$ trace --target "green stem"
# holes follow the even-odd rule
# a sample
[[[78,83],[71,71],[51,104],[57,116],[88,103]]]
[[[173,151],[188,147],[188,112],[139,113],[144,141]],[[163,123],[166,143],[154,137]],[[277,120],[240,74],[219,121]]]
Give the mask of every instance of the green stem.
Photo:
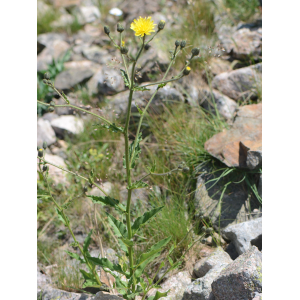
[[[160,173],[153,173],[151,172],[147,174],[137,181],[140,181],[149,176],[149,175],[162,176],[168,175],[173,172],[175,172],[179,170],[178,168],[174,169],[169,171],[170,172]]]
[[[140,86],[141,87],[145,87],[155,85],[166,83],[178,80],[182,77],[184,76],[176,76],[176,77],[169,80],[168,80],[157,82],[152,83]]]
[[[70,104],[67,104],[63,105],[55,105],[55,107],[70,107],[81,111],[94,116],[109,124],[110,125],[112,125],[112,123],[104,118],[98,115],[81,108]],[[38,100],[37,99],[37,103],[47,106],[50,106],[50,104],[45,103]]]

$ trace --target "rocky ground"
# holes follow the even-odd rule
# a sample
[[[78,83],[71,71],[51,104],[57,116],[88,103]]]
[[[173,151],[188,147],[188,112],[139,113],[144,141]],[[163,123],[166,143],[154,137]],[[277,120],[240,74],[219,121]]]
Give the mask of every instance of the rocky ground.
[[[228,127],[207,140],[204,145],[206,152],[229,168],[246,172],[261,170],[262,164],[262,103],[261,99],[262,49],[262,28],[259,16],[250,23],[240,22],[236,25],[223,22],[225,15],[215,12],[214,17],[217,55],[210,57],[206,71],[196,72],[174,84],[170,84],[159,90],[151,105],[156,112],[164,109],[164,103],[183,102],[192,106],[201,106],[226,120]],[[254,192],[249,199],[249,193],[242,184],[237,184],[229,189],[225,189],[222,180],[212,183],[212,179],[221,175],[213,172],[214,165],[196,165],[196,190],[192,200],[197,212],[195,217],[199,220],[211,220],[215,236],[210,236],[200,242],[205,245],[191,271],[180,271],[168,277],[161,285],[162,292],[170,289],[169,296],[160,299],[205,300],[262,299],[262,214],[261,209],[262,187],[262,173],[257,172]],[[126,111],[128,95],[118,69],[121,59],[118,53],[110,46],[110,42],[102,29],[104,24],[114,26],[121,19],[117,15],[119,11],[112,12],[100,7],[91,0],[53,0],[49,2],[38,1],[38,14],[43,15],[55,7],[59,10],[60,16],[52,25],[55,31],[37,35],[37,71],[43,73],[56,60],[56,70],[61,67],[62,71],[55,74],[55,86],[69,97],[71,104],[120,120]],[[84,124],[91,119],[85,115],[66,108],[56,108],[54,113],[40,112],[37,119],[37,145],[41,146],[45,140],[49,146],[45,159],[66,169],[66,152],[68,139],[84,131]],[[175,1],[166,1],[167,8],[161,9],[156,1],[135,1],[144,5],[138,5],[132,1],[125,1],[117,7],[122,14],[123,22],[127,24],[140,15],[153,15],[156,24],[161,18],[176,28],[176,16],[180,17]],[[38,299],[68,299],[79,300],[122,299],[118,296],[102,292],[93,295],[73,293],[57,289],[53,283],[48,269],[38,261]],[[158,69],[166,69],[169,59],[162,48],[151,47],[144,54],[140,62],[140,82],[146,83],[156,76]],[[66,173],[50,165],[49,173],[55,184],[63,184],[67,189],[70,184]],[[152,93],[150,92],[135,92],[132,109],[133,113],[137,112],[137,105],[143,107]],[[75,23],[75,19],[81,29],[75,33],[61,32],[61,28]],[[149,196],[147,191],[140,189],[133,195],[133,199],[141,199],[146,202]],[[63,104],[62,99],[58,99],[54,94],[48,93],[41,101],[54,100],[56,104]],[[107,101],[109,105],[108,109],[92,108],[89,104]],[[84,86],[87,98],[91,99],[89,103],[82,101],[82,90],[78,90],[78,86]],[[103,186],[107,192],[112,192],[112,182],[106,181]],[[78,239],[84,240],[83,230],[79,228],[75,232]],[[106,248],[106,256],[115,255],[112,249]],[[161,193],[160,187],[153,186],[157,193]],[[214,237],[221,242],[216,248]],[[90,194],[98,194],[97,190],[91,190]],[[148,296],[156,294],[152,290]],[[222,214],[220,209],[221,202],[222,198]],[[38,89],[42,85],[38,81]]]

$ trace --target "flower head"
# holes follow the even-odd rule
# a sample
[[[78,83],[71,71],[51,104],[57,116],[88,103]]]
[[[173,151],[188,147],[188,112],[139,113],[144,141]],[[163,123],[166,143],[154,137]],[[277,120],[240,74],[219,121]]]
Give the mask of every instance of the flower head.
[[[136,36],[141,36],[142,38],[145,34],[147,35],[151,35],[151,32],[156,32],[153,30],[156,24],[153,24],[154,21],[149,17],[145,18],[139,17],[139,19],[138,20],[134,19],[134,20],[131,24],[131,25],[130,29],[134,30]]]

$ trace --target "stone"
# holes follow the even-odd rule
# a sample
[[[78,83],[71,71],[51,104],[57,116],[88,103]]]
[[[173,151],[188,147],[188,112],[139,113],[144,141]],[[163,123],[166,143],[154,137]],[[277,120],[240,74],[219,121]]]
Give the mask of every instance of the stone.
[[[227,240],[228,240],[232,241],[235,246],[237,253],[240,255],[245,252],[251,248],[251,241],[257,239],[261,234],[262,236],[262,218],[257,218],[259,219],[252,220],[245,222],[239,224],[231,225],[227,227],[221,231],[222,236]]]
[[[40,268],[37,265],[37,291],[38,293],[51,283],[51,277],[42,272]]]
[[[258,91],[261,87],[261,83],[262,63],[254,65],[227,72],[222,73],[216,76],[212,81],[212,87],[218,90],[232,99],[237,100],[242,100],[250,98],[254,98],[258,96]]]
[[[121,298],[115,295],[113,295],[109,293],[101,292],[101,291],[97,293],[91,300],[123,300],[123,298]],[[82,300],[84,299],[79,299]]]
[[[142,188],[144,189],[138,189],[132,190],[131,199],[132,204],[134,205],[138,203],[138,201],[139,199],[142,203],[147,204],[147,202],[150,192],[149,190]],[[127,189],[124,189],[120,190],[120,200],[122,204],[126,203],[127,199],[128,191]]]
[[[187,286],[187,287],[182,298],[182,300],[215,300],[214,296],[212,292],[211,284],[215,279],[228,264],[226,263],[222,263],[216,265],[211,269],[207,272],[205,276],[197,279]],[[227,300],[230,299],[229,297]]]
[[[50,286],[46,286],[45,288],[37,293],[37,299],[46,300],[60,299],[61,300],[92,300],[94,299],[92,295],[75,293],[65,291],[54,288]],[[108,299],[109,298],[96,298],[100,300]],[[121,298],[116,298],[119,299]]]
[[[67,115],[68,116],[61,116],[51,121],[51,125],[54,130],[58,136],[62,137],[66,135],[70,135],[82,133],[84,129],[84,124],[83,120],[76,117]]]
[[[248,203],[249,201],[246,183],[242,182],[239,184],[230,184],[226,189],[220,203],[220,198],[222,194],[224,186],[227,183],[225,179],[221,179],[214,185],[215,181],[209,181],[220,177],[223,171],[216,171],[212,164],[207,164],[205,165],[200,165],[196,167],[197,172],[201,174],[197,176],[196,190],[194,200],[195,209],[197,210],[196,217],[203,215],[204,218],[210,219],[213,224],[217,228],[224,228],[230,224],[235,224],[249,220],[249,215],[252,211],[248,211]],[[258,202],[252,196],[250,199],[251,208],[258,208]]]
[[[89,23],[91,23],[95,21],[100,20],[101,15],[99,10],[98,7],[94,6],[77,6],[73,11],[74,14],[77,18],[79,23],[82,25]]]
[[[48,121],[50,122],[55,119],[59,117],[58,115],[53,112],[52,113],[48,112],[49,113],[45,113],[42,117],[43,119]]]
[[[56,78],[55,79],[55,87],[60,90],[69,90],[79,84],[82,84],[86,82],[93,76],[94,72],[90,68],[83,66],[79,66],[78,68],[74,67],[66,70],[58,74]]]
[[[239,256],[239,255],[236,250],[235,246],[233,242],[230,242],[225,249],[225,252],[227,252],[233,261],[234,260]]]
[[[240,24],[236,27],[232,27],[224,24],[217,30],[218,37],[221,43],[225,50],[225,53],[231,55],[234,59],[243,60],[249,57],[256,59],[260,58],[262,54],[262,26],[261,21],[258,20],[256,23]]]
[[[125,87],[124,82],[119,71],[106,67],[100,67],[91,79],[88,81],[87,86],[90,95],[112,95],[120,91],[124,90]],[[123,100],[123,95],[122,98]]]
[[[48,42],[47,40],[47,47],[46,47],[38,54],[37,59],[37,71],[43,71],[48,69],[48,65],[52,63],[53,59],[57,60],[63,57],[67,50],[69,50],[70,46],[68,43],[63,40],[57,39],[59,40],[55,40],[52,42]]]
[[[42,147],[44,141],[48,143],[47,144],[48,146],[56,142],[56,136],[54,131],[49,121],[42,119],[44,118],[39,118],[37,122],[37,145],[38,147]]]
[[[96,45],[91,45],[93,46],[84,48],[82,52],[83,56],[87,59],[103,65],[107,64],[111,58],[111,57],[106,49],[104,49]]]
[[[53,180],[56,185],[59,184],[68,185],[67,176],[67,172],[64,171],[54,166],[50,165],[47,165],[49,166],[48,176]],[[65,169],[67,169],[66,165],[63,159],[59,156],[46,153],[45,156],[45,160],[59,167],[61,167]]]
[[[215,107],[215,104],[219,114],[222,116],[226,119],[232,119],[236,110],[237,110],[237,103],[233,100],[226,96],[216,90],[212,89],[211,91],[207,89],[202,89],[200,96],[200,102],[203,107],[207,110],[212,112],[212,113],[216,114]]]
[[[165,282],[161,284],[161,289],[152,289],[147,295],[148,297],[153,296],[155,295],[156,291],[165,292],[169,290],[170,288],[170,293],[169,291],[168,296],[160,298],[162,300],[181,300],[183,295],[186,288],[191,282],[191,277],[187,270],[182,272],[179,272],[179,273],[168,278]]]
[[[228,300],[253,299],[257,294],[262,292],[262,254],[254,245],[243,254],[230,264],[225,267],[225,269],[221,271],[217,278],[212,282],[212,291],[214,295],[217,300]]]
[[[198,278],[204,277],[207,273],[217,265],[226,263],[228,264],[232,262],[232,260],[228,254],[220,247],[218,247],[214,252],[207,257],[197,261],[194,267],[194,275]]]
[[[51,23],[51,26],[56,29],[59,28],[63,28],[69,26],[75,21],[75,17],[74,16],[67,13],[66,13],[64,14],[63,14],[56,20]]]
[[[104,182],[103,184],[100,184],[100,187],[108,194],[110,194],[112,191],[113,186],[112,183],[108,182]],[[96,187],[93,187],[89,193],[88,193],[89,195],[98,196],[98,197],[101,196],[105,196],[105,194]]]
[[[237,115],[232,128],[223,131],[215,135],[207,141],[205,143],[204,147],[210,154],[218,159],[228,166],[231,167],[248,168],[252,169],[261,166],[262,156],[262,105],[260,102],[259,104],[247,105],[239,108]]]

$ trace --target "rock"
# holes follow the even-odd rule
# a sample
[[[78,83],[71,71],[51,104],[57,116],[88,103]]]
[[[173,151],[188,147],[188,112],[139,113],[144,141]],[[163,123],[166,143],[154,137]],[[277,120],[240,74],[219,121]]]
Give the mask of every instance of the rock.
[[[75,17],[74,16],[67,13],[67,12],[63,14],[59,17],[59,18],[51,23],[51,26],[56,29],[59,28],[63,28],[69,26],[75,21]]]
[[[44,141],[48,143],[47,144],[48,146],[56,142],[56,136],[54,131],[51,126],[49,121],[42,119],[44,118],[39,118],[37,122],[37,146],[42,147]]]
[[[235,59],[241,60],[246,59],[250,56],[255,59],[261,58],[262,52],[262,25],[260,20],[258,22],[250,24],[240,24],[235,27],[228,26],[223,24],[217,31],[218,36],[220,41],[222,45],[225,49],[225,53],[229,54]]]
[[[160,299],[165,300],[181,300],[187,285],[191,283],[191,278],[188,272],[184,271],[170,277],[163,283],[161,285],[162,288],[157,291],[163,292],[167,292],[170,288],[170,292],[168,294],[168,296],[160,298]],[[153,296],[156,294],[157,289],[152,289],[147,295],[148,297]]]
[[[37,59],[37,71],[43,71],[48,69],[48,65],[52,63],[53,59],[56,60],[63,57],[63,56],[70,47],[70,45],[66,42],[62,40],[55,40],[52,42],[48,42],[47,40],[47,47],[45,48],[38,54]]]
[[[77,17],[78,21],[81,25],[83,25],[87,23],[91,23],[97,20],[100,20],[101,15],[99,10],[98,7],[94,6],[77,6],[74,10],[73,12],[76,17]]]
[[[71,115],[78,114],[82,116],[82,115],[86,115],[86,113],[74,108],[70,107],[55,107],[56,116],[67,115]],[[84,109],[86,110],[90,110],[90,108],[92,107],[83,105],[81,101],[76,97],[72,95],[67,95],[68,101],[69,99],[70,104]],[[63,99],[61,98],[57,99],[59,100],[53,99],[56,103],[56,105],[65,105],[66,103],[67,102]]]
[[[159,89],[159,90],[154,97],[147,111],[153,111],[157,113],[161,113],[163,109],[163,104],[170,102],[184,102],[184,96],[174,88],[167,84],[164,88]],[[145,92],[138,91],[133,94],[132,109],[131,108],[132,113],[138,112],[136,105],[137,104],[140,108],[144,108],[155,91],[157,86],[149,86],[150,91],[143,91]],[[111,97],[107,97],[109,101],[116,113],[121,114],[125,114],[127,109],[128,102],[129,90],[122,93]]]
[[[212,283],[212,291],[216,299],[221,300],[228,300],[253,299],[257,294],[262,292],[262,255],[254,245],[248,251],[241,255],[235,261],[228,265],[225,269],[221,271],[219,275]]]
[[[110,95],[114,94],[119,91],[124,90],[125,87],[124,82],[121,76],[120,72],[110,68],[104,67],[100,67],[94,75],[89,81],[87,84],[87,87],[90,95]],[[122,98],[123,100],[123,96],[121,96]]]
[[[117,296],[107,293],[103,292],[99,292],[90,300],[122,300],[124,299]],[[83,300],[82,298],[81,300]]]
[[[214,181],[209,182],[210,180],[220,177],[223,171],[216,171],[212,164],[207,164],[205,165],[200,165],[196,167],[197,172],[201,174],[197,178],[196,192],[194,198],[194,204],[197,212],[196,217],[201,215],[205,218],[210,219],[214,226],[219,227],[219,217],[220,219],[220,227],[223,228],[230,224],[235,224],[249,220],[250,211],[248,211],[248,194],[245,182],[238,184],[230,184],[226,189],[223,195],[222,202],[219,201],[222,194],[224,186],[226,183],[226,179],[220,179],[213,187]],[[251,196],[250,201],[252,208],[258,208],[258,202]]]
[[[112,187],[113,187],[112,183],[108,182],[104,182],[103,184],[100,184],[100,187],[108,194],[110,194],[112,191]],[[97,187],[93,187],[91,191],[88,193],[89,195],[98,196],[98,197],[101,196],[105,196],[103,192],[98,189]]]
[[[48,170],[49,178],[51,178],[54,182],[55,184],[59,184],[68,185],[67,178],[67,172],[64,171],[51,165],[47,165],[49,166],[49,172]],[[45,156],[45,160],[50,162],[57,166],[67,169],[66,165],[64,161],[60,156],[48,154],[46,152]]]
[[[207,67],[202,72],[202,76],[205,80],[207,83],[211,82],[213,78],[221,73],[228,72],[232,71],[231,63],[227,60],[225,60],[221,58],[213,57],[212,56],[209,60]]]
[[[252,98],[257,96],[257,89],[259,89],[261,85],[261,81],[262,65],[261,63],[255,65],[238,69],[233,71],[222,73],[216,76],[212,81],[212,87],[218,90],[229,97],[235,100],[243,100],[247,98]]]
[[[44,48],[52,45],[54,41],[66,41],[67,35],[63,33],[59,33],[49,32],[50,33],[45,33],[38,35],[37,40],[38,45],[39,45]]]
[[[226,247],[225,252],[227,252],[233,261],[234,260],[239,256],[239,255],[236,250],[235,246],[233,242],[232,242]]]
[[[262,218],[258,218],[258,219],[245,222],[239,224],[231,225],[222,230],[221,232],[224,238],[233,242],[237,251],[239,255],[245,252],[249,249],[251,248],[251,241],[257,239],[261,234],[262,236]]]
[[[193,271],[197,279],[203,277],[212,269],[217,265],[226,263],[228,264],[232,262],[232,260],[228,254],[220,247],[218,247],[212,254],[205,258],[200,259],[202,260],[197,261],[194,267],[194,271]]]
[[[116,264],[118,263],[118,256],[117,258],[116,253],[113,249],[109,248],[104,248],[104,257],[108,258],[110,261]],[[101,258],[101,251],[99,249],[95,249],[90,251],[90,254],[92,257]]]
[[[261,165],[262,157],[262,103],[249,105],[240,108],[237,113],[237,116],[231,129],[219,133],[215,135],[207,141],[205,143],[205,149],[213,156],[217,158],[225,164],[230,167],[250,168],[252,169]]]
[[[94,71],[90,69],[90,68],[83,65],[78,64],[78,68],[73,64],[74,67],[72,67],[60,73],[59,73],[55,79],[55,87],[60,90],[69,90],[74,87],[78,84],[82,84],[86,82],[93,76],[94,72]],[[79,62],[71,62],[74,63],[81,63]]]
[[[41,269],[37,266],[37,291],[38,293],[51,283],[51,279],[50,276],[45,275],[47,274],[42,273]]]
[[[58,115],[53,112],[54,113],[47,112],[49,113],[45,113],[42,117],[43,119],[48,121],[50,122],[55,119],[59,117]]]
[[[147,204],[148,196],[149,198],[150,191],[146,189],[134,189],[136,190],[132,190],[131,199],[132,204],[134,205],[138,203],[138,201],[139,199],[142,203]],[[120,190],[120,202],[122,203],[126,203],[127,199],[128,191],[127,189],[124,189]]]
[[[87,57],[87,59],[103,65],[107,64],[111,58],[111,57],[108,52],[108,51],[98,46],[94,45],[90,47],[85,47],[82,52],[82,53],[86,59]]]
[[[215,300],[213,293],[212,295],[212,290],[211,285],[212,283],[215,279],[228,264],[226,263],[222,263],[224,264],[218,264],[208,271],[204,277],[200,278],[197,279],[187,286],[187,287],[182,298],[182,300]]]
[[[207,110],[212,112],[212,113],[216,114],[214,103],[215,102],[216,107],[220,115],[224,117],[226,119],[232,119],[236,110],[237,110],[237,103],[233,100],[217,91],[217,90],[212,89],[212,91],[211,91],[207,89],[202,89],[200,96],[200,102],[203,107]]]
[[[57,135],[62,137],[66,135],[67,134],[69,135],[82,133],[84,129],[84,124],[83,120],[78,118],[74,116],[68,116],[70,115],[66,116],[61,116],[51,121],[51,125]]]

